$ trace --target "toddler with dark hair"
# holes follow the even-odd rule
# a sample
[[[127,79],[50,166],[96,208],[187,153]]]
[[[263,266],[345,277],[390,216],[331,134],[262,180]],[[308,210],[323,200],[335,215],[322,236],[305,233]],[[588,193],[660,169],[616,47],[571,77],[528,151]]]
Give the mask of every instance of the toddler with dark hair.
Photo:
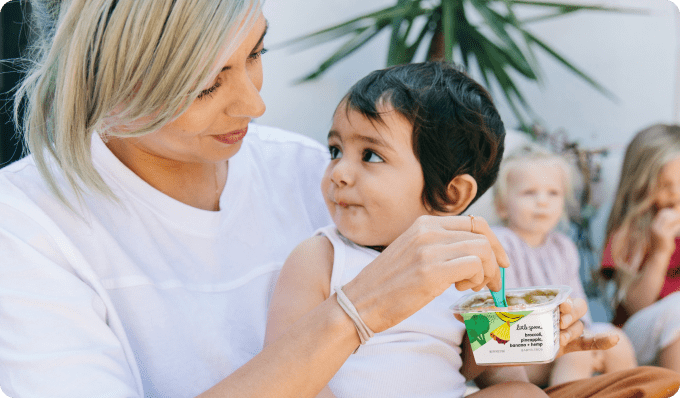
[[[523,367],[480,367],[475,364],[463,323],[456,319],[448,308],[470,288],[480,290],[485,276],[472,276],[486,263],[482,258],[476,267],[452,261],[455,284],[447,289],[418,312],[395,326],[374,335],[358,314],[363,308],[354,308],[342,287],[362,272],[372,272],[366,266],[413,225],[424,225],[435,217],[446,216],[457,222],[459,217],[470,223],[471,231],[458,233],[470,235],[469,245],[489,246],[490,242],[482,232],[490,231],[488,224],[481,218],[458,216],[495,182],[503,152],[505,132],[502,121],[487,91],[463,72],[448,63],[429,62],[397,66],[373,72],[354,85],[335,110],[327,141],[331,159],[321,183],[322,194],[335,224],[320,229],[315,236],[303,242],[291,253],[283,267],[270,306],[265,344],[272,344],[284,331],[323,301],[334,296],[356,325],[361,344],[317,397],[462,397],[466,391],[466,380],[474,379],[481,388],[474,397],[545,397],[547,393],[530,383]],[[578,390],[566,389],[561,394],[571,394]],[[589,390],[579,390],[587,396]],[[405,297],[414,292],[404,291]]]

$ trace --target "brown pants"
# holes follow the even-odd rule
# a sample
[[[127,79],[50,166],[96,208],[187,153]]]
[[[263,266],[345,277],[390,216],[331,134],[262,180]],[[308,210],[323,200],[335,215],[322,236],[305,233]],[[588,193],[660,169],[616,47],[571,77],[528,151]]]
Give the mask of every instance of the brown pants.
[[[583,380],[579,380],[550,387],[544,390],[551,398],[579,398],[586,397],[609,398],[638,398],[643,397],[664,398],[673,397],[680,387],[680,373],[675,372],[664,368],[648,366],[641,366],[633,369],[605,374]]]

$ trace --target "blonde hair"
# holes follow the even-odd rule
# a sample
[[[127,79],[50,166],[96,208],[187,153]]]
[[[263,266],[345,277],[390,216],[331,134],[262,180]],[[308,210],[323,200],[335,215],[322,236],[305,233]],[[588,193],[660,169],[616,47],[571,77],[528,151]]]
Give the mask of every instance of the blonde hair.
[[[566,209],[574,206],[573,193],[573,167],[568,163],[564,157],[536,144],[530,143],[518,148],[506,155],[501,163],[497,180],[493,187],[493,198],[496,209],[499,209],[507,203],[508,197],[509,176],[511,172],[515,171],[521,168],[522,164],[529,162],[539,162],[552,166],[556,166],[562,171],[565,200],[565,208],[562,216],[566,217]],[[500,220],[507,225],[507,217]]]
[[[90,145],[93,132],[118,136],[138,136],[155,131],[186,110],[204,87],[214,80],[219,70],[253,24],[261,8],[261,0],[227,0],[215,1],[193,0],[153,1],[129,0],[42,0],[32,2],[37,38],[33,46],[33,62],[15,96],[15,120],[22,128],[27,145],[42,176],[54,194],[70,208],[56,182],[55,172],[61,172],[80,200],[85,187],[112,197],[113,193],[93,167]],[[26,107],[22,121],[18,113],[21,101]]]
[[[650,245],[649,229],[654,216],[654,193],[657,188],[657,180],[662,167],[669,161],[680,156],[680,126],[657,124],[638,132],[627,148],[624,159],[615,199],[607,224],[606,237],[612,244],[612,256],[618,269],[624,271],[624,277],[633,278],[637,272],[643,257]],[[619,290],[627,282],[619,280]]]

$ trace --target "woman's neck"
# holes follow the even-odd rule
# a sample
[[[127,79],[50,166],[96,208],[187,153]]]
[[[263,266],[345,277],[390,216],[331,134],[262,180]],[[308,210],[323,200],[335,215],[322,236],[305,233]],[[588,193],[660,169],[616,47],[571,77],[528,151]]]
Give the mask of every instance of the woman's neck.
[[[107,140],[106,145],[121,162],[147,183],[168,196],[190,206],[205,210],[214,211],[219,210],[219,199],[226,184],[228,165],[227,161],[215,163],[188,163],[160,157],[143,151],[133,146],[124,144],[123,140],[113,137]]]

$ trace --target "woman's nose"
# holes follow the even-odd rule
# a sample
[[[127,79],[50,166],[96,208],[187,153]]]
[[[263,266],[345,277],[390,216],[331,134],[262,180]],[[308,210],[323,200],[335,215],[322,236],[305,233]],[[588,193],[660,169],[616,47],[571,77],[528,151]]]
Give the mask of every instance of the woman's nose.
[[[671,195],[673,199],[677,199],[680,198],[680,183],[676,183],[672,184],[670,189]]]
[[[245,70],[237,75],[229,76],[235,80],[232,83],[232,99],[226,111],[232,117],[248,118],[253,119],[262,116],[266,108],[265,104],[260,94],[260,90],[262,85],[262,71],[251,71]]]

